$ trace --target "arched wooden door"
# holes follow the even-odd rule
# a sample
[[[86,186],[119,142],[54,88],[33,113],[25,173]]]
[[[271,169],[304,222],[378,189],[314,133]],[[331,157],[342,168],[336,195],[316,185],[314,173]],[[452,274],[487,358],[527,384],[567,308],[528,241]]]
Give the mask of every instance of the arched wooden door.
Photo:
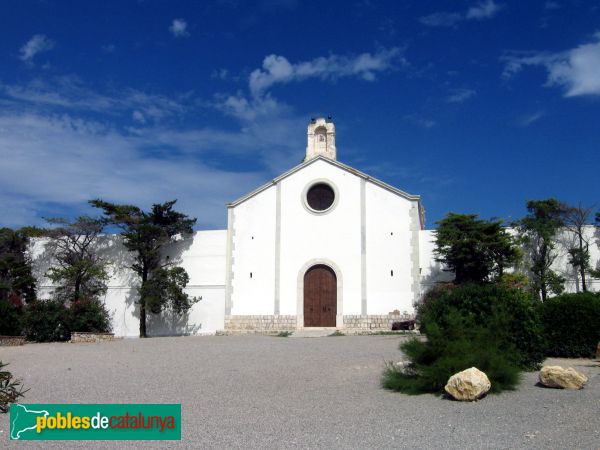
[[[337,279],[334,271],[329,267],[325,265],[315,265],[308,269],[304,276],[304,327],[336,327],[337,298]]]

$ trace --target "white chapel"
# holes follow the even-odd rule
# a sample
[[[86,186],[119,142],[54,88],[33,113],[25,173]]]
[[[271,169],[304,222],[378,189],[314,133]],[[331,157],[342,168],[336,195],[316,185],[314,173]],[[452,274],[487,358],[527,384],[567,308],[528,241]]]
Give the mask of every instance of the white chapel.
[[[338,161],[335,138],[335,126],[331,120],[318,118],[308,125],[306,156],[302,163],[262,186],[229,204],[226,254],[225,301],[225,328],[247,325],[254,315],[272,321],[274,326],[313,327],[347,327],[357,318],[365,318],[396,312],[411,313],[419,294],[419,232],[423,226],[423,211],[419,198],[384,183]]]

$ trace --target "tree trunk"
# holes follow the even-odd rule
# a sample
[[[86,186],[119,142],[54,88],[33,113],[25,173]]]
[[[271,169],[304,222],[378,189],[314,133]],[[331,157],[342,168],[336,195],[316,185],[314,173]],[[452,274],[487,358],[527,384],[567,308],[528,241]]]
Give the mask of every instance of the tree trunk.
[[[547,284],[546,286],[547,281],[546,278],[545,273],[541,273],[539,278],[540,282],[540,291],[542,302],[545,302],[547,298]]]
[[[583,292],[587,292],[586,279],[585,273],[586,265],[586,259],[584,256],[583,244],[582,231],[580,231],[579,236],[579,245],[581,262],[580,269],[580,273],[582,281],[582,288]]]
[[[76,279],[75,283],[74,292],[74,299],[75,301],[80,300],[80,287],[81,283],[79,279]]]
[[[147,338],[146,329],[146,316],[145,299],[140,297],[140,338]],[[142,286],[146,283],[148,276],[148,272],[145,267],[142,272]]]

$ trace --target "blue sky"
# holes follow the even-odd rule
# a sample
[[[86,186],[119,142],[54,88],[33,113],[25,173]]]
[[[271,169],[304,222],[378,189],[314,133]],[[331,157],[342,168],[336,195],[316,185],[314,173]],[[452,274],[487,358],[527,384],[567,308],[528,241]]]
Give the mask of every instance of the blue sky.
[[[408,192],[422,195],[429,229],[449,211],[512,219],[524,216],[526,200],[554,196],[567,202],[599,206],[600,96],[600,1],[382,1],[304,2],[288,0],[193,2],[159,1],[6,1],[0,5],[0,225],[13,226],[43,223],[42,217],[69,216],[92,212],[85,202],[92,197],[143,206],[177,197],[179,210],[198,218],[198,228],[225,228],[226,204],[302,161],[306,144],[306,127],[311,116],[332,114],[336,123],[338,159]]]

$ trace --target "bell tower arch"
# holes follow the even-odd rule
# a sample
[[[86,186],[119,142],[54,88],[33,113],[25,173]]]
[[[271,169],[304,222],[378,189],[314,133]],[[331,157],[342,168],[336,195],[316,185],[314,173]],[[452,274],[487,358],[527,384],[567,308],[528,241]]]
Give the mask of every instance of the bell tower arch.
[[[307,144],[305,161],[320,155],[336,160],[335,131],[335,127],[330,116],[327,119],[323,118],[312,119],[308,126],[307,137]]]

